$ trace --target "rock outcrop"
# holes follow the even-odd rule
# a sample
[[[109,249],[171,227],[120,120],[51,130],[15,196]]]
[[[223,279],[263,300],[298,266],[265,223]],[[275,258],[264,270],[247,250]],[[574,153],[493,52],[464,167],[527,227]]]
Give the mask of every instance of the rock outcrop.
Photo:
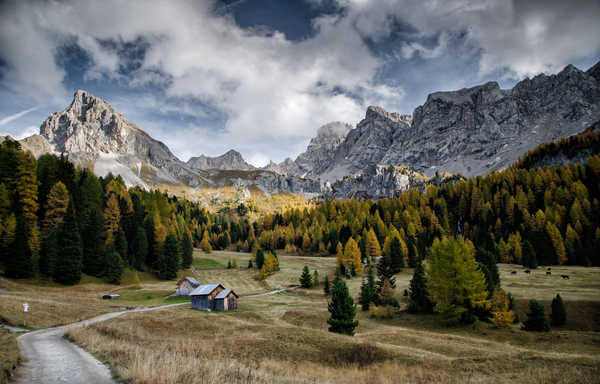
[[[230,170],[254,170],[255,167],[247,163],[239,152],[234,150],[230,150],[221,156],[213,157],[202,155],[190,158],[186,164],[192,169],[207,170],[211,169]]]

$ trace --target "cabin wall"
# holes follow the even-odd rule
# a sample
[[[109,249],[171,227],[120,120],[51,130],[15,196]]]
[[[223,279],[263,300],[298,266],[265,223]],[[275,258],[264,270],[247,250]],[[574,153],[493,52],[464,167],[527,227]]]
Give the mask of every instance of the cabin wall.
[[[176,290],[176,296],[189,296],[190,293],[195,289],[190,282],[186,280],[180,284]]]

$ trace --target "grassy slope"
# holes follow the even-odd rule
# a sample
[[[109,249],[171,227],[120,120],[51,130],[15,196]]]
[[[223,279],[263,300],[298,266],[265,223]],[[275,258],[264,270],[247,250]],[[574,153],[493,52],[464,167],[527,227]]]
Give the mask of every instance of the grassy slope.
[[[16,338],[12,332],[0,329],[0,384],[4,384],[8,382],[8,378],[19,362],[19,356]]]
[[[319,289],[299,290],[275,295],[240,299],[240,310],[228,313],[204,313],[180,307],[149,314],[138,313],[69,332],[72,338],[110,364],[118,375],[133,382],[154,383],[190,383],[195,382],[268,383],[348,382],[367,383],[419,382],[494,382],[501,383],[524,382],[595,383],[600,371],[600,345],[598,309],[600,303],[599,268],[557,267],[549,277],[541,269],[528,276],[517,266],[517,275],[512,275],[513,266],[499,265],[505,288],[515,295],[523,320],[527,300],[535,297],[548,305],[555,293],[560,292],[567,304],[569,319],[566,327],[542,334],[521,331],[517,325],[500,331],[483,322],[467,327],[444,328],[434,316],[417,316],[404,313],[391,320],[375,321],[362,312],[357,315],[360,323],[354,338],[327,333],[327,302]],[[208,268],[194,270],[201,282],[223,282],[243,295],[296,284],[303,265],[318,269],[321,277],[334,271],[334,258],[290,256],[280,255],[281,271],[261,283],[253,279],[256,272],[245,269],[249,255],[227,252],[214,252],[208,255],[196,253],[196,257],[226,265],[228,259],[236,259],[240,268],[236,270]],[[411,271],[407,270],[397,275],[398,299],[411,278]],[[348,283],[353,296],[358,294],[361,279],[351,279]],[[560,279],[561,271],[571,276],[570,280]]]

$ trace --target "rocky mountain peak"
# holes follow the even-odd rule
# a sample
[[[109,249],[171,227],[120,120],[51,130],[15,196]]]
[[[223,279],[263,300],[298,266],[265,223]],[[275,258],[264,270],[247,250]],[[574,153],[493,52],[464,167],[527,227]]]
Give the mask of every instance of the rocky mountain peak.
[[[255,167],[246,162],[241,154],[232,149],[222,155],[215,157],[210,157],[203,154],[199,156],[190,158],[187,163],[188,166],[193,169],[206,170],[212,169],[229,170],[253,170]]]
[[[389,112],[382,108],[377,106],[369,106],[366,112],[365,119],[367,120],[386,119],[396,123],[398,122],[402,122],[410,124],[413,118],[409,115],[406,115],[394,112]]]

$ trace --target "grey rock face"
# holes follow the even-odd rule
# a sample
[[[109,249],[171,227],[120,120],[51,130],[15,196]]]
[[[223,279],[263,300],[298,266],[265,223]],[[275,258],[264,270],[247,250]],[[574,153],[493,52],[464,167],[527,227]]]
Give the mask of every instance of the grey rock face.
[[[252,170],[256,168],[245,161],[240,153],[234,150],[230,150],[223,155],[216,157],[210,157],[203,155],[190,158],[186,164],[193,169],[207,170],[211,169],[232,170]]]

